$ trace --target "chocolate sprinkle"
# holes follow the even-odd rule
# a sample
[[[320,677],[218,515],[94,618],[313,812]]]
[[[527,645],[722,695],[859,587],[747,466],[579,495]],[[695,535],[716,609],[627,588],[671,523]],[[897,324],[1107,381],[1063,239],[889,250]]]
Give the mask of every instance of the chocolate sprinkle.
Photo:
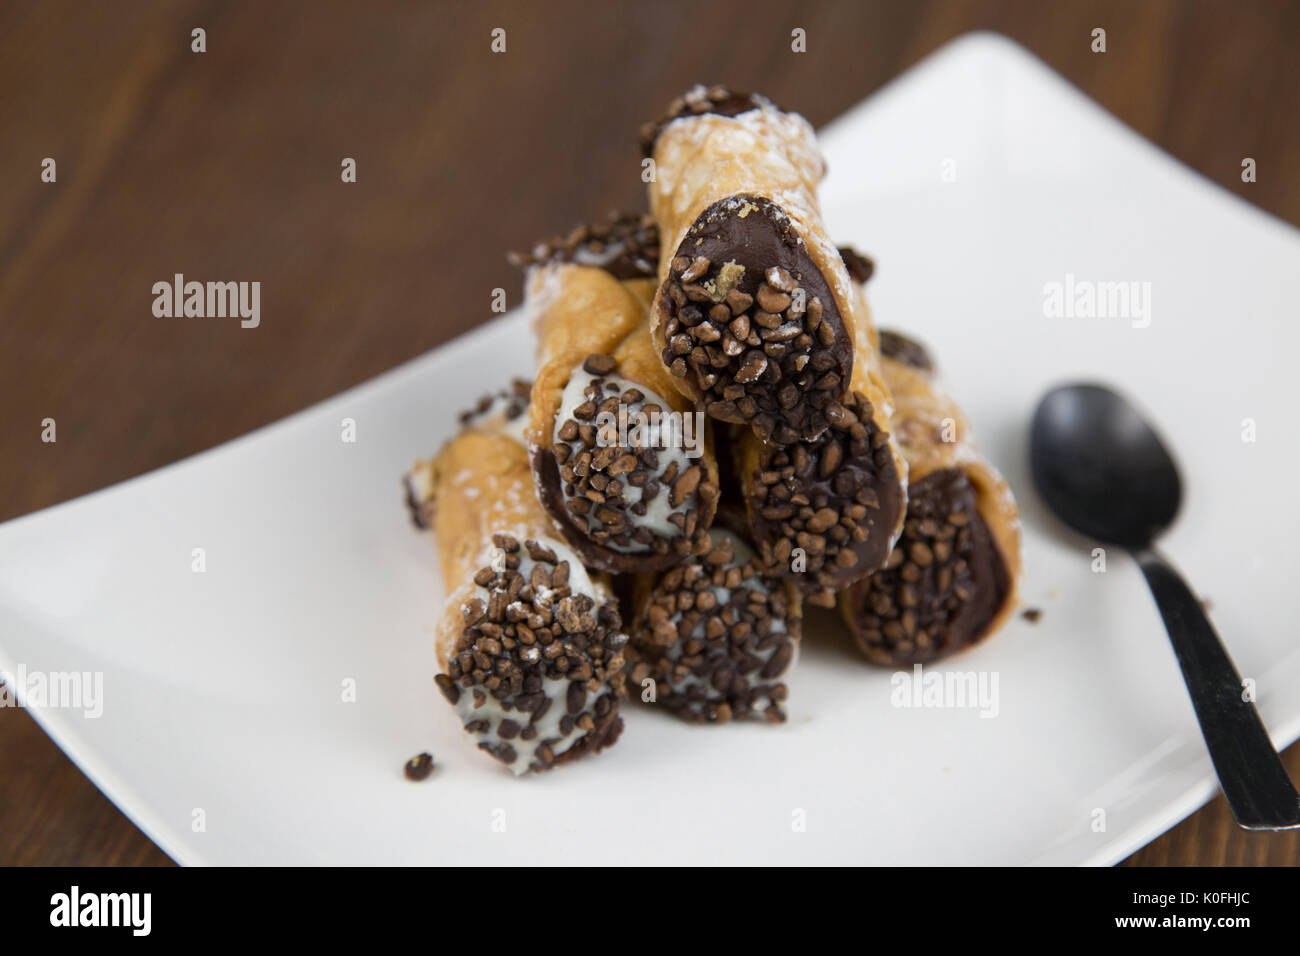
[[[875,264],[873,260],[859,253],[851,247],[839,247],[839,252],[851,279],[859,284],[864,284],[871,279],[875,271]]]
[[[429,777],[434,768],[434,759],[429,753],[425,752],[410,759],[404,766],[404,772],[407,779],[413,781],[421,781]]]
[[[795,576],[811,604],[833,606],[835,593],[883,565],[889,555],[889,540],[903,510],[902,488],[887,434],[874,423],[872,405],[861,392],[853,392],[842,406],[836,402],[830,409],[831,427],[816,441],[789,447],[763,446],[756,469],[746,477],[745,491],[750,522],[763,561],[772,572]],[[791,571],[794,548],[803,549],[807,566],[802,574]]]
[[[855,643],[872,662],[892,666],[932,662],[982,639],[1009,592],[1010,582],[1006,564],[978,510],[976,490],[962,469],[947,469],[933,473],[912,484],[904,530],[884,569],[853,588],[848,598]]]
[[[853,346],[826,280],[811,259],[788,214],[766,198],[738,195],[720,201],[706,209],[689,229],[671,262],[658,299],[666,311],[661,358],[674,376],[688,379],[703,397],[701,403],[711,418],[732,423],[749,423],[761,441],[783,444],[816,440],[829,426],[828,409],[844,395],[851,374]]]
[[[756,560],[739,561],[734,536],[717,531],[699,545],[691,558],[664,574],[653,587],[649,601],[635,621],[628,650],[631,681],[638,686],[649,677],[656,683],[657,702],[685,720],[718,723],[740,718],[761,717],[773,723],[786,720],[783,705],[789,690],[781,679],[795,659],[802,622],[781,579],[764,573]]]
[[[534,741],[539,734],[537,722],[554,706],[566,710],[558,726],[566,736],[576,728],[586,732],[558,756],[551,748],[562,739],[553,737],[541,740],[528,769],[540,771],[602,748],[616,741],[623,725],[617,712],[625,681],[622,652],[627,640],[613,599],[598,606],[589,595],[573,592],[568,583],[569,565],[538,541],[520,542],[509,535],[497,534],[492,541],[504,556],[500,572],[490,565],[479,569],[473,580],[487,592],[466,602],[461,609],[465,624],[448,658],[446,671],[434,679],[446,699],[466,715],[465,731],[483,736],[492,733],[493,709],[482,709],[490,696],[505,714],[494,729],[498,741],[484,740],[478,746],[506,764],[513,764],[519,755],[509,740]],[[544,680],[567,682],[556,701],[547,696]],[[536,563],[527,577],[519,571],[525,556]],[[575,712],[571,706],[580,699],[581,707]]]

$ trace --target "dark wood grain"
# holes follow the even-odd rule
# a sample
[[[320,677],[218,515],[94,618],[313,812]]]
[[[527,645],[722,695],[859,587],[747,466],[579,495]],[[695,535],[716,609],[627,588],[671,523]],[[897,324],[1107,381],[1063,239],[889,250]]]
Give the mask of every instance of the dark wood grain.
[[[1004,2],[537,4],[451,3],[210,3],[161,0],[128,4],[6,3],[0,7],[0,382],[0,520],[33,511],[164,465],[282,417],[415,356],[486,319],[493,288],[519,291],[503,252],[616,208],[643,205],[633,130],[691,82],[701,79],[761,90],[823,124],[956,35],[978,27],[1002,31],[1028,47],[1130,125],[1216,182],[1292,223],[1300,222],[1300,57],[1300,5],[1280,2]],[[152,863],[166,859],[82,777],[23,712],[0,710],[0,863]],[[1300,837],[1247,835],[1234,830],[1221,799],[1134,857],[1134,863],[1293,863],[1300,859]],[[262,280],[262,326],[243,331],[234,322],[154,320],[150,286],[178,271],[196,278]],[[40,161],[50,155],[58,162],[58,183],[40,182]],[[1241,157],[1257,158],[1259,182],[1240,182]],[[340,184],[340,161],[358,159],[358,183]],[[190,52],[190,29],[207,29],[208,53]],[[1108,30],[1108,53],[1089,51],[1090,30]],[[809,53],[790,52],[790,30],[807,30]],[[58,443],[40,443],[40,421],[57,419]],[[507,29],[507,53],[489,52],[490,30]],[[1300,776],[1300,748],[1290,749],[1287,766]]]

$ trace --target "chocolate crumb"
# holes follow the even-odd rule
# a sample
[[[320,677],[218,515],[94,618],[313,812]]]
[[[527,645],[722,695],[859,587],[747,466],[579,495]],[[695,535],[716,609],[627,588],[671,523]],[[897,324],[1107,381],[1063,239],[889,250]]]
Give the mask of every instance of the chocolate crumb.
[[[851,247],[839,247],[838,251],[851,278],[859,284],[864,284],[871,279],[875,271],[875,264],[873,260],[859,253]]]
[[[930,355],[923,345],[903,334],[892,330],[881,330],[879,334],[881,355],[921,371],[933,372],[935,367]]]
[[[404,767],[404,772],[407,779],[413,781],[421,781],[429,777],[434,768],[434,760],[430,753],[423,752],[407,761]]]
[[[1021,617],[1028,622],[1032,624],[1036,624],[1041,620],[1043,613],[1041,609],[1037,608],[1027,608],[1022,612]]]

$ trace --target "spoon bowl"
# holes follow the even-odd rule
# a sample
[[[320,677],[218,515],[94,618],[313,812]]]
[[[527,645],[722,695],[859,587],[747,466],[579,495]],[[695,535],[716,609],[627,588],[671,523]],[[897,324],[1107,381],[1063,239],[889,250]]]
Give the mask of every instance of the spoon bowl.
[[[1031,426],[1031,463],[1034,486],[1053,512],[1070,527],[1088,537],[1134,549],[1148,545],[1175,517],[1181,504],[1181,483],[1175,462],[1155,432],[1120,395],[1099,385],[1077,384],[1055,388],[1041,400]]]

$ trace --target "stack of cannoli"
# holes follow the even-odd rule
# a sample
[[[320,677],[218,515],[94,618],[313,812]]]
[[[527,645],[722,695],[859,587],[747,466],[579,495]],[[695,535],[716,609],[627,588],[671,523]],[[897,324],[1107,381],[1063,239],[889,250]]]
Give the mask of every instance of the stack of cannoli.
[[[447,595],[437,638],[438,687],[477,746],[516,773],[541,770],[600,750],[618,739],[626,691],[685,720],[720,724],[735,719],[784,720],[806,603],[838,608],[850,640],[870,663],[889,667],[936,661],[990,635],[1012,612],[1020,566],[1017,513],[1008,485],[973,447],[964,415],[940,387],[926,349],[899,333],[876,332],[864,293],[872,261],[829,240],[816,194],[825,166],[809,123],[760,96],[697,86],[641,132],[650,167],[649,214],[625,214],[538,244],[512,260],[525,270],[525,304],[536,343],[536,377],[484,399],[461,418],[459,431],[433,460],[418,463],[405,480],[416,524],[434,530]]]

